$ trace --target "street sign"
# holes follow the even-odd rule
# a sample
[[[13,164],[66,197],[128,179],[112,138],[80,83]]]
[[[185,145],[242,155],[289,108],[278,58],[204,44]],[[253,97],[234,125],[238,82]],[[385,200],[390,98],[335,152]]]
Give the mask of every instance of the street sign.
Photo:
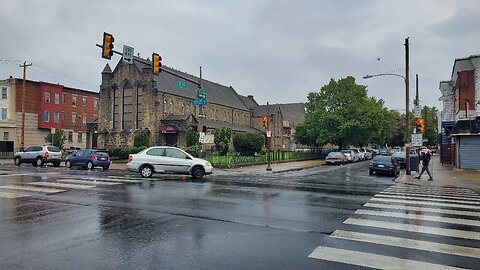
[[[198,97],[201,98],[206,98],[206,91],[203,89],[198,89],[197,92]]]
[[[208,100],[205,98],[197,98],[192,100],[192,105],[195,106],[204,106],[208,104]]]
[[[180,89],[185,89],[183,90],[187,89],[188,86],[186,82],[182,81],[178,80],[180,81],[177,81],[177,87]]]
[[[56,129],[55,128],[51,128],[51,134],[52,134],[56,133]]]
[[[266,135],[269,139],[272,135],[271,131],[266,131]]]
[[[134,49],[135,48],[124,45],[123,48],[123,55],[122,59],[124,63],[129,64],[133,64],[133,59]]]
[[[206,135],[205,132],[199,132],[199,142],[201,143],[205,143],[205,139]]]
[[[423,117],[421,115],[421,106],[419,105],[415,105],[414,110],[414,116],[415,118],[419,118]]]
[[[424,134],[411,134],[411,138],[412,146],[417,147],[422,146],[423,144],[423,137],[422,135]]]

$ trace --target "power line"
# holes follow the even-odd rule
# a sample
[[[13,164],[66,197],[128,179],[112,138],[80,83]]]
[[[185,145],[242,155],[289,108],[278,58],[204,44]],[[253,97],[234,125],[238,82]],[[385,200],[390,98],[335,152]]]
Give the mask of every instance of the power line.
[[[90,86],[96,88],[97,86],[91,83],[85,82],[81,80],[76,79],[67,75],[59,73],[53,70],[42,66],[38,64],[34,63],[34,64],[32,67],[41,69],[51,73],[61,78],[75,82]]]

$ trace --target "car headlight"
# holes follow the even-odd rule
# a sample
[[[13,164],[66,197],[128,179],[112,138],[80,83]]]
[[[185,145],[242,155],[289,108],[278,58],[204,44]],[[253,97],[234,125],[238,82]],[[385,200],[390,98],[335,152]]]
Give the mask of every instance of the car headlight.
[[[212,167],[211,163],[207,161],[206,164],[206,166],[211,167]]]

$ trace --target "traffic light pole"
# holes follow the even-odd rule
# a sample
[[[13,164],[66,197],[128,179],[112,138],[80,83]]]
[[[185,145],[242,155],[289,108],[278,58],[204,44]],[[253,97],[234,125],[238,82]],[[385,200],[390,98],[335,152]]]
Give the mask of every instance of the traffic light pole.
[[[23,73],[22,92],[22,113],[21,132],[21,140],[20,145],[21,143],[20,150],[22,151],[24,150],[25,136],[25,110],[26,82],[26,69],[27,67],[32,65],[31,63],[27,65],[25,61],[24,64],[19,66],[23,68]]]
[[[266,170],[268,171],[272,171],[271,165],[271,132],[269,132],[270,130],[270,117],[269,106],[269,102],[267,102],[267,124],[266,128],[267,132],[267,165]],[[269,134],[270,136],[268,136]]]
[[[406,152],[406,173],[407,175],[411,175],[410,162],[410,147],[411,149],[410,140],[410,135],[411,137],[410,129],[410,125],[409,92],[409,38],[405,38],[405,60],[406,66],[405,75],[406,107],[406,136],[405,140]]]

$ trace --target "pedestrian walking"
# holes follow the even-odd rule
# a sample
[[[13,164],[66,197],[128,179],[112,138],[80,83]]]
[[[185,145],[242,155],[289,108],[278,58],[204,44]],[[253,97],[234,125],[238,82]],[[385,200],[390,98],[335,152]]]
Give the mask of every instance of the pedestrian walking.
[[[432,181],[433,179],[432,175],[429,169],[429,165],[431,160],[431,153],[428,149],[426,150],[421,152],[420,155],[420,160],[422,160],[422,169],[420,173],[417,177],[414,178],[419,179],[421,179],[422,174],[426,171],[428,173],[429,177],[428,181],[429,180]]]

